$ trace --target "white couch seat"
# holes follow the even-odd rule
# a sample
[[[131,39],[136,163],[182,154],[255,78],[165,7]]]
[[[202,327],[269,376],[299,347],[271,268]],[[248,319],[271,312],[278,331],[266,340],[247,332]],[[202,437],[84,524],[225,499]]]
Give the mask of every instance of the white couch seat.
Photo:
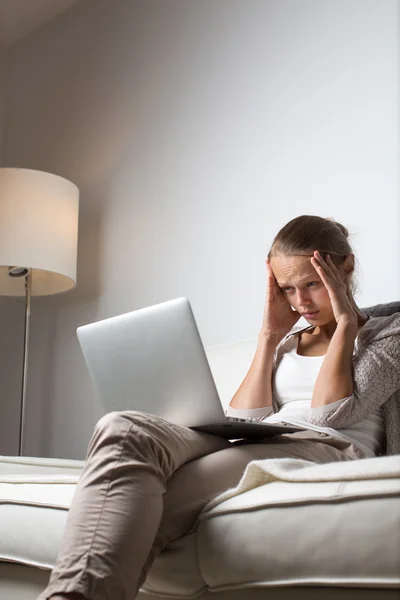
[[[172,543],[156,560],[142,589],[150,593],[188,598],[198,597],[206,588],[215,591],[248,587],[318,584],[390,588],[400,588],[400,477],[384,476],[379,478],[355,481],[270,482],[238,493],[206,508],[202,513],[198,531]],[[50,570],[54,565],[70,504],[84,461],[0,457],[0,561],[10,561]],[[393,472],[393,457],[379,457],[358,462],[378,461],[380,470]],[[331,470],[348,463],[330,463]]]

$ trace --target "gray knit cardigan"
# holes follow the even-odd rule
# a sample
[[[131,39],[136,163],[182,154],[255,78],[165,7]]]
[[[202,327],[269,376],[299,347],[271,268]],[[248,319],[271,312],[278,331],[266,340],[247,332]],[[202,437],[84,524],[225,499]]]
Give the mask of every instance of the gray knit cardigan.
[[[378,316],[371,309],[363,309],[370,317],[360,331],[355,341],[352,365],[353,385],[353,392],[350,396],[320,407],[310,408],[308,422],[318,426],[342,429],[350,427],[378,408],[382,409],[385,433],[385,441],[381,454],[391,455],[400,453],[400,311],[386,316]],[[277,346],[274,358],[274,372],[282,356],[293,343],[292,336],[310,327],[295,326]],[[278,412],[280,407],[273,393],[273,411]]]
[[[350,396],[320,407],[311,408],[308,417],[309,422],[316,425],[338,429],[347,428],[360,421],[367,415],[378,408],[382,409],[385,433],[385,441],[381,450],[381,455],[391,455],[400,454],[400,301],[386,304],[381,304],[361,309],[370,317],[358,334],[355,341],[352,364],[353,392]],[[283,354],[293,346],[293,336],[310,327],[295,325],[276,347],[273,364],[273,377]],[[272,408],[274,413],[280,412],[278,402],[272,389]],[[255,410],[240,410],[244,417],[251,418]],[[265,416],[259,414],[261,409],[257,409],[255,420],[262,420]],[[270,414],[271,407],[266,407],[265,417]]]

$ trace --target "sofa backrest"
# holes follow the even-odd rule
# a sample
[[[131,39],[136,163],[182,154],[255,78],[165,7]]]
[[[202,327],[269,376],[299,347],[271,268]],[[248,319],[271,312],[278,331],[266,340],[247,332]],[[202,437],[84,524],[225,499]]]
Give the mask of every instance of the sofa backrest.
[[[206,349],[206,353],[214,379],[223,407],[227,406],[243,380],[249,369],[255,354],[257,346],[258,338],[256,337],[233,343],[211,346]],[[400,302],[390,302],[392,303],[378,304],[360,309],[372,316],[387,316],[400,311]],[[307,326],[308,322],[304,319],[299,319],[298,324]]]
[[[365,312],[371,316],[388,316],[395,313],[400,312],[400,304],[399,300],[394,302],[374,305],[370,307],[361,308],[361,310]]]

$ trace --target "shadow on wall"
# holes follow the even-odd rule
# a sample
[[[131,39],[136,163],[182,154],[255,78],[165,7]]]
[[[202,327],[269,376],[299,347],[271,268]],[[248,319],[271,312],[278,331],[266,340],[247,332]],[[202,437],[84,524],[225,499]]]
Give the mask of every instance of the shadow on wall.
[[[51,296],[32,299],[30,344],[27,390],[26,420],[24,454],[30,456],[42,456],[42,446],[50,422],[48,413],[42,411],[41,404],[46,395],[51,393],[53,382],[52,364],[54,352],[54,345],[56,334],[56,325],[57,311],[51,309]],[[22,362],[20,368],[22,369]]]
[[[18,455],[21,394],[24,325],[25,306],[23,300],[11,297],[0,297],[0,379],[1,383],[0,400],[0,409],[1,413],[0,424],[0,454]]]
[[[76,327],[98,319],[98,301],[102,293],[103,219],[103,208],[105,196],[103,187],[103,196],[97,193],[90,212],[83,210],[79,225],[78,246],[77,286],[68,292],[35,301],[35,326],[32,332],[31,345],[35,350],[30,366],[29,403],[27,418],[29,433],[27,437],[27,447],[33,456],[47,456],[49,452],[49,439],[52,434],[45,430],[56,421],[54,399],[61,393],[68,395],[71,384],[71,374],[87,385],[86,397],[88,401],[92,391],[89,384],[76,334]],[[64,362],[53,353],[56,347],[61,347],[61,357],[68,353],[67,373],[62,366]]]
[[[103,289],[102,280],[103,264],[102,266],[104,225],[103,219],[104,215],[104,205],[108,200],[106,191],[103,185],[100,193],[95,188],[89,191],[81,190],[81,198],[79,218],[78,245],[77,272],[77,283],[75,288],[66,294],[60,295],[57,299],[57,307],[78,307],[95,302],[101,294]],[[90,211],[86,209],[84,203],[89,203],[91,207]]]

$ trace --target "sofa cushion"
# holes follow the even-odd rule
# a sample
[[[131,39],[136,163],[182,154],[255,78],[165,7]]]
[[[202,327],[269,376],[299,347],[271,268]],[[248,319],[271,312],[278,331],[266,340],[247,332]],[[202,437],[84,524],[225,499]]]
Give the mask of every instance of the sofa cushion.
[[[271,459],[256,461],[249,465],[238,486],[211,502],[202,512],[197,537],[200,568],[203,577],[209,588],[215,591],[265,586],[321,585],[400,588],[400,456],[391,456],[320,465],[293,459]],[[303,471],[297,467],[302,463],[309,463]],[[286,480],[281,474],[286,464],[287,468]]]
[[[0,456],[0,561],[7,561],[39,568],[50,570],[54,567],[72,498],[85,461],[44,458],[8,457]],[[192,533],[169,545],[161,555],[156,558],[143,588],[147,592],[181,596],[185,598],[197,597],[206,587],[198,567],[196,535]]]
[[[0,461],[0,529],[1,533],[0,546],[0,560],[7,560],[48,569],[52,568],[59,548],[67,514],[84,461],[44,458],[6,457],[1,456]]]
[[[214,591],[249,587],[307,585],[341,585],[388,588],[400,586],[400,540],[398,533],[400,526],[400,478],[391,476],[387,472],[378,478],[354,481],[275,481],[235,494],[229,492],[209,504],[202,513],[198,530],[169,545],[155,561],[142,590],[154,594],[194,598],[207,588]],[[54,566],[66,522],[67,512],[84,462],[59,459],[35,459],[0,457],[0,559],[47,569]],[[355,462],[370,465],[369,471],[393,468],[393,457],[379,457]],[[331,463],[326,468],[344,468],[345,463]]]

